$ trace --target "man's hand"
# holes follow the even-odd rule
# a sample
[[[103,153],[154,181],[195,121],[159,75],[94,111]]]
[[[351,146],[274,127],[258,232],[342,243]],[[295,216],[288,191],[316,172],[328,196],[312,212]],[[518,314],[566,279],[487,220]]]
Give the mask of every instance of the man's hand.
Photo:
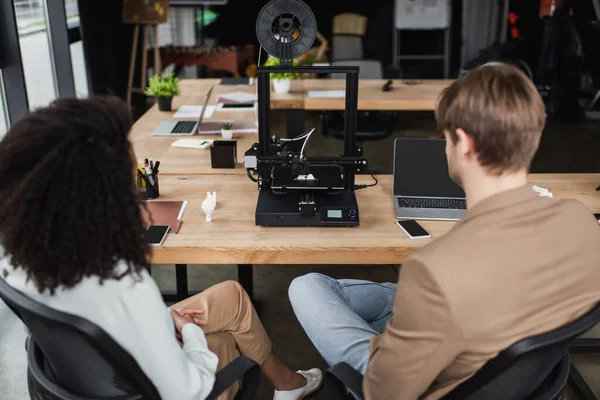
[[[185,317],[191,317],[194,323],[200,327],[207,326],[207,321],[202,319],[202,317],[205,313],[205,310],[201,310],[186,308],[176,310],[172,310],[179,314],[180,316]]]

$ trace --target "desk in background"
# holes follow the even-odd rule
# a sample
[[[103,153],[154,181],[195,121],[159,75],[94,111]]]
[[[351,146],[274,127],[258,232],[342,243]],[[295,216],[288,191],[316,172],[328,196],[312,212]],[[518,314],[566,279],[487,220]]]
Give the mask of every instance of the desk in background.
[[[182,299],[188,296],[186,264],[238,264],[239,280],[249,294],[253,293],[252,264],[400,264],[417,250],[449,231],[455,223],[446,221],[422,221],[422,225],[432,234],[432,240],[411,240],[396,226],[392,200],[392,175],[379,175],[379,186],[357,191],[361,222],[359,227],[343,228],[316,228],[260,227],[255,225],[254,219],[258,193],[257,185],[244,176],[164,176],[161,181],[161,200],[189,200],[179,233],[168,237],[162,246],[153,249],[152,264],[177,264],[177,292],[171,299]],[[600,212],[600,195],[595,190],[600,178],[599,174],[532,174],[529,182],[549,189],[558,198],[573,198],[581,201],[594,213]],[[212,216],[214,222],[206,222],[201,205],[208,191],[217,191],[218,206]],[[367,176],[357,176],[357,183],[371,183],[371,178]]]
[[[161,161],[161,175],[175,174],[192,175],[202,174],[245,175],[246,171],[242,166],[244,154],[258,139],[256,134],[236,134],[238,167],[234,169],[211,169],[209,150],[184,149],[171,147],[171,143],[182,137],[153,137],[151,133],[161,120],[170,119],[176,110],[182,105],[201,105],[211,86],[215,86],[210,101],[210,105],[216,105],[219,95],[234,92],[244,92],[256,94],[256,85],[248,87],[240,86],[219,86],[220,79],[181,80],[181,96],[174,97],[173,112],[160,112],[155,105],[136,122],[130,135],[137,158],[150,158]],[[394,81],[394,91],[384,93],[381,89],[386,80],[360,80],[359,85],[359,109],[368,110],[434,110],[438,94],[453,81],[447,80],[424,80],[416,85],[404,84],[411,81]],[[304,110],[344,110],[344,99],[309,99],[307,90],[323,90],[342,89],[346,82],[342,80],[309,79],[293,81],[290,93],[283,94],[271,93],[271,109],[287,110],[286,121],[288,135],[293,135],[304,126]],[[255,111],[234,111],[228,112],[216,111],[207,121],[235,119],[257,119]],[[219,136],[203,135],[195,138],[219,139]]]

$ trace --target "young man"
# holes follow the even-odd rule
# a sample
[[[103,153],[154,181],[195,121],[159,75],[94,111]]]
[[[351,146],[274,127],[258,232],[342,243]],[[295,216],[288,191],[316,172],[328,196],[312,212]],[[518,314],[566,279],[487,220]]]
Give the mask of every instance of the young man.
[[[523,73],[510,65],[497,64],[482,66],[457,80],[442,94],[436,114],[438,128],[448,141],[446,149],[451,177],[466,191],[468,211],[453,229],[407,259],[401,269],[398,284],[334,279],[318,274],[311,274],[295,279],[288,292],[298,319],[317,348],[329,364],[346,362],[365,374],[364,387],[366,399],[438,399],[466,380],[501,351],[521,339],[555,329],[583,315],[600,300],[600,230],[588,209],[577,201],[540,198],[528,183],[528,171],[545,123],[544,105],[535,87]]]

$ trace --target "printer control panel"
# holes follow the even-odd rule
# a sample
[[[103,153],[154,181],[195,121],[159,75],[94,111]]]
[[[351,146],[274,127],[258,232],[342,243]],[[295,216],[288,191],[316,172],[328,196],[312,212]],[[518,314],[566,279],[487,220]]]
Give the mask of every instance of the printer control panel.
[[[334,223],[339,222],[353,222],[358,220],[358,210],[355,208],[326,208],[321,210],[321,220],[325,222],[330,222]]]

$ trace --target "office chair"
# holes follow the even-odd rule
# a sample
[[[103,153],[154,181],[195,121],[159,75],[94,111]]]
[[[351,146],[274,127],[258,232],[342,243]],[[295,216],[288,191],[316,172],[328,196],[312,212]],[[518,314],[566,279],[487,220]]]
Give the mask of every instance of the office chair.
[[[333,30],[331,48],[331,61],[335,61],[353,59],[362,59],[364,54],[363,47],[363,38],[366,33],[367,23],[367,18],[359,14],[345,13],[337,15],[333,18]]]
[[[600,303],[589,312],[579,319],[553,331],[522,340],[514,344],[489,361],[474,375],[442,398],[445,400],[560,400],[569,376],[569,349],[574,339],[600,322]],[[326,373],[326,380],[331,400],[347,400],[352,398],[347,393],[346,387],[355,394],[359,399],[363,399],[362,375],[347,364],[342,363],[332,366]]]
[[[384,139],[392,135],[394,123],[395,113],[391,111],[359,111],[358,115],[356,140],[359,144],[364,141]],[[383,70],[381,62],[374,60],[347,60],[345,61],[336,61],[331,63],[332,66],[360,66],[359,79],[383,79]],[[340,111],[328,111],[321,114],[322,131],[325,136],[330,135],[339,139],[344,139],[344,114]],[[341,79],[342,77],[332,73],[331,79]]]
[[[82,318],[50,308],[30,298],[0,279],[0,296],[27,327],[30,333],[26,346],[28,355],[28,382],[31,398],[37,400],[89,400],[101,398],[107,400],[161,400],[157,390],[130,354],[121,347],[105,332],[97,326]],[[255,398],[260,376],[260,370],[257,364],[248,359],[240,357],[217,373],[215,385],[208,399],[215,399],[225,390],[238,380],[243,379],[241,389],[236,398],[238,400],[250,400]]]

